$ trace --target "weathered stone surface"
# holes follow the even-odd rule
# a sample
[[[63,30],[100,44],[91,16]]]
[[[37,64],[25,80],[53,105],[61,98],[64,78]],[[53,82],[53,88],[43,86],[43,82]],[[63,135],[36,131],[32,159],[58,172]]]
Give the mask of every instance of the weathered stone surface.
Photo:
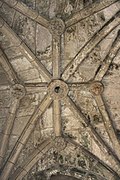
[[[36,5],[35,0],[26,0],[28,1],[24,0],[17,0],[21,2],[21,1],[26,4],[29,8],[34,9],[35,9]]]
[[[19,76],[22,77],[20,78],[24,80],[24,82],[28,82],[29,81],[30,82],[32,80],[37,79],[37,82],[41,82],[41,79],[37,70],[35,69],[29,69],[29,70],[22,72],[19,73]]]
[[[36,3],[36,10],[37,10],[39,14],[43,15],[44,17],[48,17],[49,11],[48,13],[50,0],[40,0],[42,1],[37,0]]]
[[[9,38],[2,33],[0,29],[0,38],[1,46],[4,50],[5,49],[9,48],[15,45],[14,44],[10,39],[11,38]]]
[[[11,47],[7,49],[5,49],[5,54],[9,57],[10,61],[12,59],[18,58],[19,56],[20,59],[24,57],[23,56],[21,52],[19,51],[19,47],[13,47],[15,46]]]
[[[40,60],[51,73],[52,71],[52,61],[51,57],[52,53],[52,37],[49,31],[45,28],[40,25],[37,25],[36,30],[36,54],[37,56]],[[41,45],[42,43],[42,47]]]
[[[58,175],[54,175],[49,179],[52,180],[77,180],[77,178],[69,177],[71,176]]]
[[[8,80],[6,76],[5,72],[0,72],[0,84],[3,85],[7,85],[8,84]]]
[[[16,58],[12,59],[10,60],[12,61],[10,61],[16,71],[16,72],[23,71],[27,70],[32,68],[32,66],[30,62],[24,57],[19,58],[21,57],[18,58],[14,59]]]
[[[120,70],[119,71],[120,63],[119,58],[120,52],[118,55],[110,66],[110,67],[107,74],[106,75],[103,80],[103,81],[105,88],[104,93],[104,97],[106,101],[107,105],[109,108],[110,115],[113,120],[114,118],[114,123],[119,134],[120,125],[119,127],[120,114],[118,110],[119,106],[120,99],[119,98],[119,94],[120,82],[119,84]]]
[[[30,118],[30,116],[24,116],[22,117],[17,117],[15,122],[13,128],[12,134],[18,136],[20,135],[23,129],[27,123]],[[19,127],[18,125],[19,123]]]
[[[4,3],[0,9],[0,14],[3,19],[11,26],[12,26],[13,20],[15,14],[15,10],[11,9],[8,5],[5,4]]]
[[[2,145],[0,147],[0,164],[2,168],[0,179],[6,180],[15,178],[24,180],[49,179],[51,180],[56,178],[65,179],[99,179],[103,180],[112,179],[110,180],[120,179],[120,144],[120,117],[119,108],[120,104],[119,93],[120,88],[119,84],[120,76],[119,69],[120,65],[119,40],[119,34],[120,24],[119,13],[115,14],[120,10],[120,3],[116,0],[86,0],[82,1],[76,0],[62,0],[58,1],[54,0],[21,0],[4,0],[0,0],[0,41],[1,49],[0,56],[1,60],[0,73],[0,130],[1,134],[0,139]],[[49,143],[42,146],[43,141],[48,141]],[[7,81],[11,76],[14,81]],[[72,60],[72,65],[69,70],[69,64]],[[18,82],[16,82],[14,76],[18,78]],[[68,74],[65,73],[68,67]]]
[[[14,19],[13,28],[13,29],[19,36],[30,48],[34,53],[35,51],[35,22],[34,22],[30,19],[20,13],[16,12]]]
[[[52,111],[52,107],[51,107],[49,108],[48,108],[41,118],[39,123],[40,123],[41,130],[42,129],[52,128],[53,126],[53,118]],[[48,118],[49,116],[49,120]]]

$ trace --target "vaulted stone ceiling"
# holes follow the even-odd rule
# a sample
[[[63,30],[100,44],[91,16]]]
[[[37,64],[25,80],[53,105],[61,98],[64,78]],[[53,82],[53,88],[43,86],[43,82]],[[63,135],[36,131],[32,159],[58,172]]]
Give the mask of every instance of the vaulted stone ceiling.
[[[73,180],[77,179],[92,180],[120,180],[120,174],[120,94],[120,14],[120,0],[17,0],[0,0],[0,134],[0,179],[3,180],[29,180],[37,179],[42,180]]]

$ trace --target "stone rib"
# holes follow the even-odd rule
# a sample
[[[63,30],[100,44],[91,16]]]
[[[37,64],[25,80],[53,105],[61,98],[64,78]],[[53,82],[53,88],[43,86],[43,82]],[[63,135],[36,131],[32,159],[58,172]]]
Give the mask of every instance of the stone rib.
[[[18,168],[10,178],[12,180],[18,180],[23,178],[40,159],[51,147],[52,149],[52,143],[50,143],[50,140],[46,140],[40,143],[40,144],[30,155]]]
[[[12,101],[9,112],[9,117],[8,115],[7,120],[4,132],[2,134],[2,140],[0,148],[0,158],[1,156],[0,162],[0,166],[1,166],[5,157],[6,152],[7,150],[10,137],[11,133],[14,123],[16,114],[19,107],[20,101],[20,99],[13,98]]]
[[[5,72],[7,76],[9,81],[10,81],[11,84],[20,83],[16,73],[13,68],[8,59],[4,52],[3,53],[2,49],[0,49],[0,63]]]
[[[24,83],[25,89],[26,87],[26,92],[28,93],[32,93],[35,92],[33,93],[38,92],[45,92],[43,93],[47,92],[48,84],[49,83],[40,82],[42,83]]]
[[[66,67],[62,75],[63,80],[67,81],[76,70],[79,65],[83,62],[88,55],[94,48],[97,45],[111,32],[120,24],[120,11],[118,11],[114,17],[113,17],[107,22],[105,24],[94,36],[90,39],[78,53]]]
[[[105,152],[110,152],[109,156],[107,153],[108,157],[109,161],[110,159],[111,165],[113,161],[114,162],[117,164],[118,168],[120,168],[120,161],[117,156],[113,151],[101,137],[90,122],[84,115],[81,110],[81,109],[77,107],[73,101],[72,101],[70,97],[67,97],[65,101],[66,106],[73,112],[76,117],[76,118],[81,119],[83,120],[81,122],[85,123],[87,125],[87,129],[89,130],[91,138],[99,145],[97,146],[101,146],[101,149],[107,151]]]
[[[109,52],[103,61],[103,62],[99,70],[96,74],[94,78],[95,81],[101,81],[106,73],[110,65],[116,56],[120,48],[120,31],[119,29],[117,36],[114,41]]]
[[[39,13],[34,10],[31,9],[23,3],[19,2],[20,1],[15,0],[12,2],[9,0],[3,0],[3,2],[7,4],[9,6],[17,11],[18,11],[24,15],[28,17],[41,25],[47,28],[48,28],[49,24],[48,20],[39,15]]]
[[[34,54],[30,49],[16,34],[9,26],[1,17],[0,20],[0,29],[2,33],[7,35],[14,43],[17,48],[18,46],[20,50],[29,61],[35,68],[37,68],[40,74],[43,75],[44,78],[48,81],[50,81],[52,77],[50,73],[48,71],[40,61]]]
[[[68,142],[76,147],[77,147],[86,155],[90,157],[96,161],[97,161],[99,165],[103,168],[104,167],[112,174],[110,175],[114,175],[114,177],[119,178],[120,178],[120,176],[109,166],[104,162],[101,160],[96,156],[84,147],[78,143],[73,140],[69,138],[65,138],[67,142]]]
[[[93,3],[92,5],[85,8],[74,14],[70,19],[66,20],[66,21],[65,23],[67,28],[80,21],[100,11],[104,9],[117,2],[119,1],[117,0],[101,0],[103,1]]]
[[[54,100],[53,103],[53,118],[54,128],[55,136],[57,137],[61,136],[62,130],[61,114],[61,102],[58,100]]]
[[[53,66],[53,79],[59,79],[60,77],[60,51],[61,47],[60,49],[61,43],[61,38],[60,37],[56,38],[55,39],[53,35],[52,46],[52,52]]]
[[[0,87],[0,91],[6,90],[10,90],[10,85],[1,85]]]
[[[34,129],[35,127],[36,122],[38,121],[41,116],[50,105],[52,102],[52,101],[49,95],[46,95],[44,99],[42,101],[38,106],[31,117],[21,134],[12,151],[9,157],[4,166],[4,168],[0,177],[0,179],[2,179],[7,180],[12,169],[19,156],[21,151],[28,140],[30,135]]]
[[[102,116],[102,117],[104,124],[104,125],[109,136],[113,146],[118,157],[120,160],[120,143],[117,137],[115,130],[113,126],[112,121],[109,116],[108,112],[103,99],[102,95],[97,95],[99,96],[95,96],[95,99],[99,109]]]

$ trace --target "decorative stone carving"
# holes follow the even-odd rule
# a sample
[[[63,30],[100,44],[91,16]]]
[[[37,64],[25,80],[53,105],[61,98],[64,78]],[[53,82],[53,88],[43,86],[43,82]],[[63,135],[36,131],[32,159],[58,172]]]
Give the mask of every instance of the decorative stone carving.
[[[62,19],[56,18],[52,19],[50,22],[49,29],[51,33],[54,37],[58,37],[58,36],[62,35],[65,29],[65,25]]]
[[[59,152],[65,149],[65,148],[67,144],[64,139],[65,138],[59,137],[55,137],[57,138],[53,139],[53,145],[57,152]]]
[[[64,11],[67,15],[71,15],[72,11],[73,11],[73,7],[69,2],[68,0],[68,2],[64,10]]]
[[[68,88],[67,84],[63,81],[59,80],[55,80],[51,82],[48,88],[48,92],[49,92],[51,97],[54,99],[63,99],[67,96],[68,92]]]
[[[93,82],[90,87],[90,92],[94,95],[96,96],[101,94],[103,92],[104,88],[102,83],[100,82]]]
[[[20,84],[17,84],[13,85],[11,89],[11,93],[13,96],[14,97],[18,99],[22,99],[25,95],[26,92],[24,86]]]

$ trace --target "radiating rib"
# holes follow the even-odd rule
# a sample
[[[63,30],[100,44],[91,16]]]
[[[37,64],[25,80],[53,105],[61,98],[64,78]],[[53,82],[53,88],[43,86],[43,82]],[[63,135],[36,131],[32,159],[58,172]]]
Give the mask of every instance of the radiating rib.
[[[28,140],[29,137],[33,130],[34,130],[36,122],[40,119],[41,116],[50,105],[52,101],[49,95],[46,95],[44,99],[42,101],[38,106],[31,117],[21,134],[12,151],[9,157],[4,166],[4,168],[0,177],[0,179],[2,179],[7,180],[12,169],[14,165],[18,158],[21,151]]]
[[[119,0],[103,0],[99,2],[100,3],[96,2],[94,3],[89,6],[88,6],[85,8],[76,13],[69,19],[65,22],[66,26],[67,27],[71,26],[76,23],[96,13],[108,7],[118,1]]]
[[[19,80],[16,73],[10,63],[7,57],[3,51],[2,50],[1,48],[0,50],[0,64],[4,70],[11,84],[19,83]]]
[[[75,71],[77,68],[83,61],[94,48],[97,45],[113,30],[120,24],[120,10],[117,14],[106,23],[105,24],[94,36],[90,39],[72,60],[67,66],[64,71],[62,75],[63,80],[68,80]]]
[[[35,92],[33,93],[38,92],[42,92],[43,90],[44,93],[47,92],[48,83],[40,82],[42,83],[25,83],[24,85],[26,89],[27,93],[32,93]]]
[[[80,91],[80,88],[87,90],[88,88],[88,91],[91,83],[92,82],[83,82],[79,83],[67,83],[70,91]]]
[[[53,103],[53,118],[54,128],[54,132],[56,136],[56,137],[61,136],[62,130],[61,114],[61,102],[58,100],[54,100]]]
[[[37,148],[37,149],[34,150],[31,154],[26,160],[26,161],[23,162],[14,173],[10,178],[10,180],[18,180],[23,178],[40,159],[46,152],[47,154],[47,152],[51,147],[52,149],[52,143],[50,143],[50,140],[46,140],[42,142],[41,143]]]
[[[120,178],[120,176],[112,169],[114,168],[112,168],[106,164],[106,163],[101,160],[96,156],[84,147],[78,143],[73,140],[69,138],[65,138],[67,142],[68,142],[74,145],[74,146],[79,148],[83,153],[89,157],[90,157],[96,161],[97,161],[99,165],[103,168],[104,166],[113,176],[114,174],[115,178]]]
[[[91,138],[99,145],[97,146],[101,146],[101,149],[106,151],[111,153],[108,156],[108,158],[112,165],[112,162],[115,162],[117,165],[119,169],[120,167],[120,161],[116,155],[107,144],[101,137],[95,129],[94,127],[86,117],[85,117],[80,108],[79,109],[71,99],[70,97],[67,97],[65,101],[66,106],[75,114],[76,118],[81,119],[81,122],[85,123],[87,125],[87,129],[89,130]]]
[[[12,101],[10,107],[9,113],[8,115],[6,124],[5,129],[2,133],[2,139],[0,149],[0,158],[1,156],[0,162],[0,166],[1,166],[3,161],[5,157],[6,152],[8,147],[9,140],[11,133],[13,127],[16,114],[19,106],[20,100],[21,99],[13,98],[12,97]]]
[[[10,85],[0,85],[0,91],[6,90],[10,90]]]
[[[94,80],[99,81],[101,81],[104,76],[106,73],[110,65],[120,49],[120,31],[119,29],[118,34],[114,42],[113,43],[111,48],[108,54],[105,58],[105,59],[102,64],[101,67],[95,76]]]
[[[102,116],[105,127],[107,132],[109,136],[113,146],[116,153],[120,160],[120,143],[118,139],[114,128],[112,122],[112,120],[111,120],[107,111],[107,109],[104,102],[103,98],[100,94],[99,96],[95,96],[95,99],[99,109]]]
[[[0,31],[4,34],[8,36],[14,43],[14,47],[19,47],[20,50],[27,59],[33,66],[37,68],[40,74],[43,75],[44,78],[48,81],[50,81],[52,77],[50,73],[48,71],[43,65],[40,61],[34,54],[26,44],[18,37],[15,33],[1,17],[0,19]]]
[[[3,0],[3,2],[7,4],[9,6],[17,11],[18,11],[24,15],[28,17],[38,23],[47,28],[48,28],[49,24],[48,20],[47,20],[41,16],[40,16],[38,12],[30,8],[23,3],[19,2],[21,1],[15,0],[12,2],[9,0]]]
[[[53,35],[52,46],[52,52],[53,66],[53,79],[59,79],[60,77],[60,56],[61,42],[61,37],[59,36],[58,38],[54,38],[54,37]]]

